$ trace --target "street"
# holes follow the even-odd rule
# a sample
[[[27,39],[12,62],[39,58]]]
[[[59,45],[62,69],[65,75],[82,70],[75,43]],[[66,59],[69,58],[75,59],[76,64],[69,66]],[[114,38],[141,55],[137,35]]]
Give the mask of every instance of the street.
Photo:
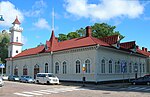
[[[100,85],[96,85],[92,84],[93,85],[87,85],[84,87],[80,86],[83,84],[76,84],[72,83],[68,84],[67,83],[59,85],[44,85],[38,84],[24,83],[8,81],[5,81],[5,85],[2,87],[0,87],[0,97],[149,97],[150,93],[150,86],[144,85],[131,85],[123,87],[116,87],[111,84],[111,85],[104,84]]]

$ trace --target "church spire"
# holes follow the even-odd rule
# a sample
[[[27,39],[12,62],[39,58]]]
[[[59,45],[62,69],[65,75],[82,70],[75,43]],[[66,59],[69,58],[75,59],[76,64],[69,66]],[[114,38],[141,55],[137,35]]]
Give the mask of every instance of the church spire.
[[[54,31],[54,14],[55,16],[54,11],[54,7],[52,10],[52,31]]]
[[[20,21],[19,22],[17,15],[15,21],[11,24],[19,24],[20,25],[21,24]]]

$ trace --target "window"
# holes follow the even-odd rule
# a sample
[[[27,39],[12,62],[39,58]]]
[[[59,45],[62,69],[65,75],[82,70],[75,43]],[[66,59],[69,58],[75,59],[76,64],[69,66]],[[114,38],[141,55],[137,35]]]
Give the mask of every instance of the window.
[[[80,61],[78,59],[76,62],[76,73],[80,73]]]
[[[45,66],[45,73],[48,73],[48,63],[46,63]]]
[[[121,68],[120,66],[120,62],[118,61],[119,62],[115,62],[115,73],[120,73],[120,69],[121,71],[120,67]]]
[[[14,75],[18,75],[18,68],[19,67],[15,66],[14,71]]]
[[[67,72],[67,66],[65,60],[63,63],[63,74],[66,74]]]
[[[112,73],[112,61],[110,59],[109,64],[109,73]]]
[[[140,74],[142,71],[142,64],[140,62]]]
[[[16,37],[16,42],[18,42],[18,37]]]
[[[16,50],[16,53],[18,53],[18,50]]]
[[[129,63],[129,73],[132,73],[132,65],[133,64]]]
[[[105,73],[105,61],[104,58],[101,62],[101,73]]]
[[[139,64],[135,63],[134,68],[134,72],[138,72],[138,65]]]
[[[59,72],[59,63],[57,61],[55,64],[55,73],[58,74]]]
[[[85,71],[86,73],[90,73],[90,60],[88,58],[85,62],[85,69],[86,67]]]
[[[27,66],[25,64],[23,67],[23,75],[27,75]]]
[[[10,66],[8,66],[8,74],[10,74]]]
[[[35,79],[37,72],[38,74],[40,70],[39,69],[39,65],[37,63],[34,67],[34,77]]]
[[[123,69],[124,67],[124,71],[122,72],[127,73],[127,62],[125,62],[124,65]]]
[[[143,63],[143,74],[145,71],[145,65]]]

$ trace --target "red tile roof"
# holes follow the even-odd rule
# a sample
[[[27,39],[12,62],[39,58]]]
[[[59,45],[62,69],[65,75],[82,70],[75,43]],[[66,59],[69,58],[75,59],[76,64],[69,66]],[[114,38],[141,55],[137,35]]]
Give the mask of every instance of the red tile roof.
[[[45,52],[49,52],[53,51],[54,52],[64,50],[76,48],[83,47],[98,45],[102,46],[111,47],[112,47],[111,44],[114,44],[119,40],[118,35],[115,35],[99,39],[97,38],[95,38],[89,35],[89,36],[78,38],[73,39],[60,42],[57,41],[59,40],[55,37],[54,32],[53,30],[52,33],[51,37],[49,41],[46,41],[46,45],[47,49],[45,49],[45,45],[34,48],[29,49],[22,52],[15,56],[14,57],[14,58],[19,57],[25,56],[32,55]],[[135,41],[133,41],[129,42],[122,43],[121,42],[120,47],[127,50],[133,49],[132,48],[136,46]],[[150,55],[150,53],[149,52],[145,52],[140,50],[137,50],[138,52],[139,53],[147,56]]]
[[[21,24],[18,19],[18,17],[16,17],[15,21],[11,24]]]
[[[17,42],[11,42],[10,44],[22,46],[24,44]]]
[[[40,46],[39,46],[35,48],[28,49],[23,51],[17,55],[12,58],[17,58],[18,57],[32,55],[37,54],[43,51],[44,47],[44,45]]]
[[[104,41],[109,44],[116,44],[119,40],[119,35],[111,35],[113,36],[109,36],[102,38],[99,39],[103,41]]]
[[[136,44],[135,45],[135,41],[132,41],[128,42],[120,43],[120,47],[123,48],[127,49],[131,49],[135,48]]]
[[[150,57],[150,52],[146,51],[144,51],[138,48],[137,51],[137,52],[146,56]]]

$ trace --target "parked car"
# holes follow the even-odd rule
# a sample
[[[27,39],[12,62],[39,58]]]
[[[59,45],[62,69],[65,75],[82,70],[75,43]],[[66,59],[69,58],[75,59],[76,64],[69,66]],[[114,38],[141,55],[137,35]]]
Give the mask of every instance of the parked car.
[[[138,84],[145,84],[150,85],[150,76],[144,75],[146,76],[141,77],[131,81],[131,82],[133,85]]]
[[[4,74],[2,76],[3,81],[4,80],[8,80],[8,76]]]
[[[4,83],[1,77],[0,78],[0,86],[1,88],[4,84]]]
[[[38,73],[36,76],[36,83],[40,83],[53,84],[59,84],[59,80],[54,74],[50,73]]]
[[[22,76],[20,78],[20,82],[24,82],[33,83],[34,81],[32,77],[27,75]]]
[[[15,75],[10,75],[8,78],[9,81],[19,81],[19,76]]]

